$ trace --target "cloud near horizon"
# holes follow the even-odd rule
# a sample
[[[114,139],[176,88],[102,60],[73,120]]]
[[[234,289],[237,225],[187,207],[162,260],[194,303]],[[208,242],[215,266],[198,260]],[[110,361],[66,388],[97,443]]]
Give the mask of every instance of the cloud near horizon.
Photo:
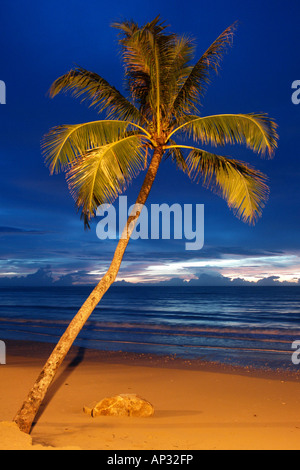
[[[271,276],[265,277],[256,281],[248,281],[239,277],[233,279],[211,269],[199,271],[192,279],[186,279],[179,277],[174,277],[166,280],[154,281],[131,282],[124,279],[117,280],[115,283],[116,286],[175,286],[218,286],[222,287],[231,286],[300,286],[300,279],[291,282],[287,281],[280,281],[280,276]],[[54,276],[50,268],[47,267],[39,269],[33,273],[23,276],[7,276],[0,278],[0,287],[52,287],[95,285],[98,280],[87,271],[78,271],[58,276]]]

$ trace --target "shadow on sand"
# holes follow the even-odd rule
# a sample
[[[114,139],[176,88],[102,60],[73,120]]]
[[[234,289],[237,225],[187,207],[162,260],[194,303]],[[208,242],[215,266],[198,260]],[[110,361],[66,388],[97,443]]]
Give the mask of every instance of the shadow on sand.
[[[78,347],[75,356],[64,369],[51,385],[48,392],[46,397],[39,410],[33,423],[32,428],[33,429],[46,409],[49,404],[57,392],[66,381],[67,379],[81,362],[83,361],[86,349],[86,348],[82,347]]]

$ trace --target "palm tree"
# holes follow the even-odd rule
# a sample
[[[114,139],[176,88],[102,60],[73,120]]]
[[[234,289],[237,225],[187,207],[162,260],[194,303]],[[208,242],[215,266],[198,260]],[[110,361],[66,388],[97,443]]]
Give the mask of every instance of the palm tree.
[[[100,113],[106,111],[106,119],[75,125],[64,125],[53,128],[43,139],[42,148],[51,173],[65,171],[69,187],[87,227],[100,204],[113,202],[125,189],[139,172],[148,169],[135,206],[142,207],[146,202],[164,155],[171,158],[173,162],[193,179],[201,179],[205,187],[212,189],[222,196],[236,215],[246,222],[253,224],[260,215],[268,194],[265,175],[242,162],[225,156],[221,156],[196,146],[182,144],[182,137],[202,145],[223,146],[227,144],[241,143],[261,155],[272,156],[277,145],[276,124],[264,114],[225,114],[210,116],[199,116],[198,108],[210,79],[211,72],[218,72],[223,54],[231,43],[236,24],[229,27],[218,37],[193,66],[194,44],[190,38],[167,33],[165,24],[158,17],[142,27],[132,21],[114,23],[113,27],[118,29],[119,38],[125,70],[126,89],[130,98],[125,98],[117,89],[96,73],[77,67],[55,81],[50,90],[51,98],[63,91],[70,92],[74,97],[86,100]],[[126,248],[138,219],[140,211],[134,210],[130,215],[113,257],[110,267],[73,319],[50,356],[28,396],[14,419],[22,431],[29,432],[40,405],[59,367],[85,323],[103,296],[116,279]]]

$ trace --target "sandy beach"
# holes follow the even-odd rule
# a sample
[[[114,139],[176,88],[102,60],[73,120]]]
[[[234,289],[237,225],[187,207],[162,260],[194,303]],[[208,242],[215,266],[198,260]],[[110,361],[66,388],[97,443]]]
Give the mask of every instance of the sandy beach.
[[[63,364],[42,406],[30,436],[20,433],[11,422],[37,376],[54,345],[48,344],[7,340],[7,364],[0,366],[1,381],[0,396],[0,449],[14,449],[39,450],[43,449],[126,450],[233,450],[245,449],[256,450],[300,450],[300,374],[242,369],[197,361],[181,360],[173,356],[163,357],[96,351],[74,347]],[[104,416],[93,418],[83,413],[83,406],[93,406],[103,398],[124,393],[135,393],[151,402],[156,410],[154,416],[149,418],[120,418]]]

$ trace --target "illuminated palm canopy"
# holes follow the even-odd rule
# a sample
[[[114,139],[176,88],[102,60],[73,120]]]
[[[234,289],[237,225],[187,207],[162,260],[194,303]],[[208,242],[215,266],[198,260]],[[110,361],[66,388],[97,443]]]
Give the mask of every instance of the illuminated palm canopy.
[[[225,114],[201,117],[198,110],[212,72],[217,72],[224,53],[231,43],[236,24],[230,26],[218,37],[197,62],[193,64],[194,44],[190,38],[165,32],[167,27],[157,18],[141,27],[132,21],[112,24],[118,31],[124,66],[127,98],[98,74],[77,67],[55,81],[49,91],[52,97],[63,91],[70,92],[76,98],[86,101],[100,113],[106,112],[106,119],[82,124],[58,126],[52,129],[44,138],[42,144],[46,162],[52,172],[65,171],[70,191],[82,213],[86,226],[94,215],[99,204],[113,202],[116,197],[121,194],[136,175],[147,166],[149,151],[161,147],[182,170],[188,173],[192,179],[201,180],[205,186],[221,195],[239,218],[252,224],[259,216],[268,196],[268,188],[265,175],[246,164],[226,156],[214,154],[197,146],[223,146],[227,144],[243,144],[262,156],[272,157],[277,145],[276,125],[266,114]],[[182,144],[184,138],[194,142],[196,146]]]

